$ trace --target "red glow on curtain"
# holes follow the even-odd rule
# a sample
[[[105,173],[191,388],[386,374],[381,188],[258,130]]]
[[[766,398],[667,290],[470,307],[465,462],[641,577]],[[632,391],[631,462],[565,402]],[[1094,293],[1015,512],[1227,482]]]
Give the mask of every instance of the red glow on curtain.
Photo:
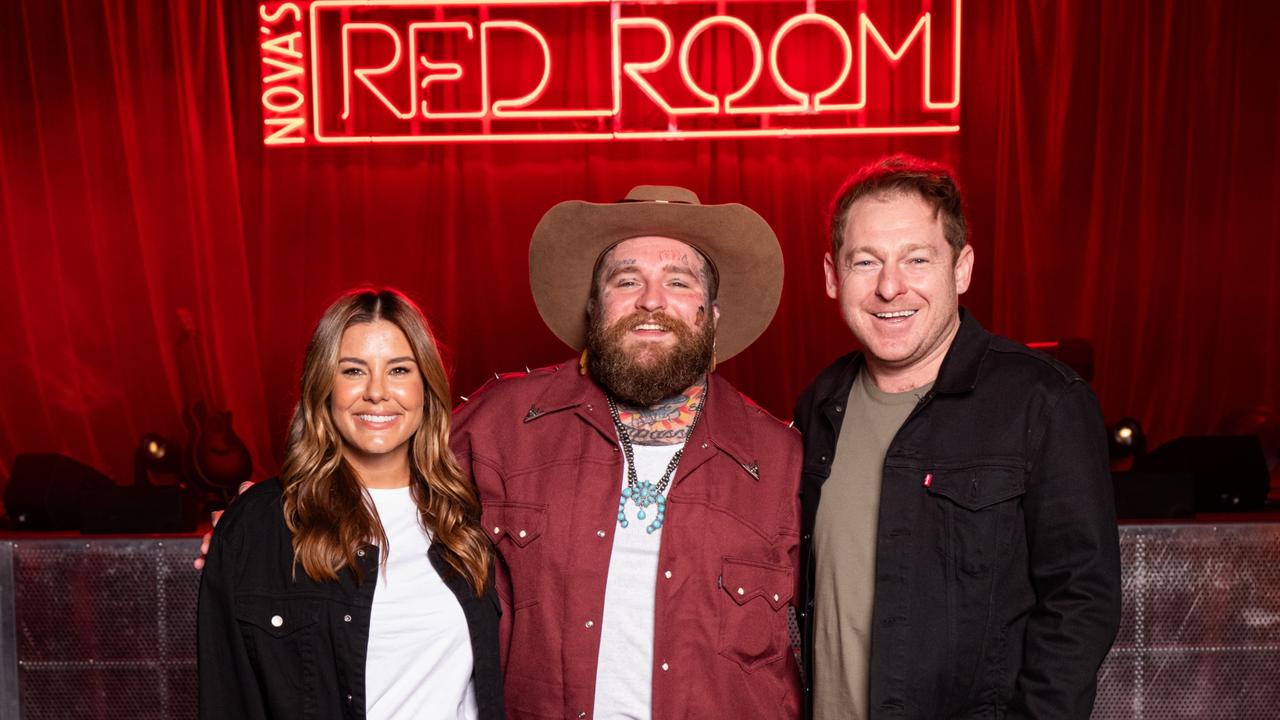
[[[398,286],[417,299],[452,352],[456,394],[463,396],[494,373],[557,362],[570,355],[541,324],[528,293],[527,240],[541,213],[564,198],[617,199],[636,183],[686,184],[706,202],[744,201],[773,224],[783,243],[788,275],[779,316],[758,343],[721,370],[781,418],[811,374],[854,344],[820,282],[826,203],[847,171],[888,151],[909,151],[952,162],[965,181],[977,260],[975,282],[965,301],[990,328],[1021,340],[1090,339],[1096,349],[1096,387],[1109,417],[1137,416],[1156,443],[1182,433],[1209,432],[1233,409],[1280,404],[1280,83],[1275,69],[1280,7],[1272,3],[1087,2],[966,4],[960,135],[933,137],[371,147],[263,148],[257,6],[233,1],[13,0],[0,10],[0,285],[1,467],[20,452],[59,451],[127,479],[133,445],[145,430],[182,440],[181,410],[195,387],[229,409],[263,476],[276,468],[306,340],[318,312],[341,290],[363,281]],[[900,42],[917,20],[918,6],[898,12],[892,2],[870,2],[880,31]],[[175,309],[189,309],[207,367],[187,358]]]

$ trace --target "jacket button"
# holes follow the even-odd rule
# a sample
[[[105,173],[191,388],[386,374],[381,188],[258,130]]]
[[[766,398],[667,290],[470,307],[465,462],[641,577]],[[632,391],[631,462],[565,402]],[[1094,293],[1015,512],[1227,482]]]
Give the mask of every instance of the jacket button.
[[[824,464],[828,462],[828,456],[824,455],[823,455],[819,457],[819,462]]]
[[[607,533],[603,530],[598,530],[596,533],[599,538],[605,538]]]
[[[353,700],[353,695],[351,694],[347,694],[345,699],[347,703],[351,703]]]
[[[664,577],[667,579],[671,579],[672,575],[672,571],[668,570],[664,572]]]
[[[580,719],[585,718],[587,717],[587,713],[584,711],[582,711],[578,713],[577,717]]]
[[[357,556],[362,558],[365,557],[365,550],[361,549],[358,549],[356,553]]]
[[[500,527],[495,526],[493,529],[493,532],[495,535],[500,534],[501,530]]]
[[[841,405],[837,405],[836,407],[835,405],[835,411],[836,413],[840,413],[843,411],[843,407]]]
[[[270,620],[271,625],[277,628],[282,627],[284,623],[284,619],[279,615],[273,615]]]
[[[666,662],[662,663],[661,668],[664,672],[669,670],[669,666]]]
[[[590,620],[589,620],[584,623],[585,628],[589,629],[593,627],[594,626],[594,622]]]
[[[517,535],[521,538],[525,538],[527,534],[525,530],[520,530]]]
[[[344,622],[349,623],[352,621],[352,617],[350,614],[346,614],[343,618]]]

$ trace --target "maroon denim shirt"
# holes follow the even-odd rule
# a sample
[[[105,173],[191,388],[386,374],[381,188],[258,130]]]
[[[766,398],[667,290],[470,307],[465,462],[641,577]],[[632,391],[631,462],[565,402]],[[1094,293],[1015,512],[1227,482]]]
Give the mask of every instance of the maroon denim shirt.
[[[503,612],[500,639],[509,719],[592,718],[601,620],[623,468],[618,440],[603,392],[593,381],[579,374],[576,360],[558,366],[492,380],[455,413],[452,446],[463,469],[477,483],[483,505],[483,523],[501,556],[497,581]],[[687,445],[669,495],[658,566],[652,682],[653,720],[688,718],[798,718],[800,711],[799,675],[788,632],[788,614],[798,579],[800,444],[798,434],[744,399],[725,379],[712,374],[704,413]]]

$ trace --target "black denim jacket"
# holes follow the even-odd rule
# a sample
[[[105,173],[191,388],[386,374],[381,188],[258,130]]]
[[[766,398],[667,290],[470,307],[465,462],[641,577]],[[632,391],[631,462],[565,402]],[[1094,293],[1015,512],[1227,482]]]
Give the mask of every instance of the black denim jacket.
[[[961,325],[931,392],[924,396],[890,444],[884,463],[877,541],[870,667],[870,715],[874,718],[1088,718],[1093,704],[1097,672],[1118,630],[1121,600],[1118,541],[1104,424],[1095,396],[1082,379],[1063,365],[1010,340],[991,335],[961,309]],[[806,667],[813,667],[813,528],[823,484],[830,473],[847,396],[864,360],[855,352],[825,369],[799,398],[795,418],[804,435],[802,617]],[[812,716],[811,671],[806,686],[806,715]]]
[[[339,582],[314,582],[299,568],[295,575],[290,534],[283,520],[280,482],[271,479],[257,485],[235,501],[217,524],[200,585],[198,617],[199,713],[202,720],[331,719],[357,720],[365,717],[365,666],[373,594],[378,577],[378,547],[368,546],[359,552],[363,582],[357,583],[350,568],[341,572]],[[478,598],[462,576],[451,569],[433,544],[429,550],[429,560],[459,601],[468,624],[474,661],[474,689],[481,720],[500,720],[504,716],[498,645],[498,604],[492,587]]]

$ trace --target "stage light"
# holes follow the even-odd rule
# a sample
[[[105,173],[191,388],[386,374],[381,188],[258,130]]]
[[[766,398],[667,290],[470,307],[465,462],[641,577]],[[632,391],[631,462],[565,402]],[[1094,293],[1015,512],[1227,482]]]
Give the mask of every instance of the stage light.
[[[149,474],[177,474],[181,469],[181,449],[157,433],[149,432],[141,436],[135,449],[135,484],[150,484]]]
[[[166,441],[158,436],[148,434],[143,436],[140,446],[144,449],[145,454],[153,461],[160,461],[164,459],[168,451],[168,446]]]
[[[1112,461],[1120,460],[1131,456],[1140,457],[1145,454],[1146,446],[1146,438],[1140,423],[1135,418],[1125,417],[1110,427],[1109,432],[1109,453]]]

